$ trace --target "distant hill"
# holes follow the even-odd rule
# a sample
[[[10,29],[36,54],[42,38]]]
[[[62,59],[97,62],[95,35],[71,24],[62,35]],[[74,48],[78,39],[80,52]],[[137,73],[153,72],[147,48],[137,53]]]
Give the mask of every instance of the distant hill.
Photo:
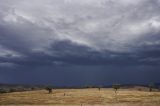
[[[44,88],[44,86],[34,85],[25,85],[11,84],[0,84],[0,93],[3,93],[16,92],[28,91],[35,90],[39,90]]]
[[[31,85],[15,84],[0,84],[0,93],[4,93],[15,92],[20,92],[25,91],[38,90],[43,89],[47,87],[49,87],[47,86],[49,85]],[[73,89],[71,88],[75,89],[79,89],[90,88],[112,88],[112,85],[104,86],[86,85],[88,86],[81,86],[79,87],[75,86],[77,87],[71,86],[65,86],[57,87],[55,86],[48,86],[51,87],[54,89],[54,88],[57,89]],[[138,90],[148,91],[148,85],[132,84],[121,84],[120,87],[121,89],[125,89]],[[160,83],[155,83],[154,86],[154,88],[159,89],[160,87]]]

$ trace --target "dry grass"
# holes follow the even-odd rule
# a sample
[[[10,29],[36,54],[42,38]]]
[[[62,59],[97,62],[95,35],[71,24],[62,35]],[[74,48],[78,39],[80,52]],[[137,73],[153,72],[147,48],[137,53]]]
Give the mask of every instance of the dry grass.
[[[52,94],[48,94],[48,92],[44,90],[34,91],[23,92],[19,92],[4,94],[0,94],[0,105],[26,105],[24,104],[31,105],[55,105],[62,106],[60,105],[71,106],[79,106],[84,105],[82,106],[88,105],[101,106],[160,106],[160,92],[153,92],[141,91],[125,89],[126,90],[119,90],[117,94],[117,96],[114,92],[113,89],[101,89],[101,91],[100,91],[97,89],[56,89],[58,90],[54,90]],[[65,97],[64,95],[65,92]]]

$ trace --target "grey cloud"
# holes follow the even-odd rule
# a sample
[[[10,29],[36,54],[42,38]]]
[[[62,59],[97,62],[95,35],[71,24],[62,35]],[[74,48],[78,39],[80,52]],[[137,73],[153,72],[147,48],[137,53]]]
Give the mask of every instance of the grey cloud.
[[[159,19],[158,21],[159,13],[159,6],[156,0],[152,2],[149,0],[142,0],[139,4],[138,1],[132,2],[126,0],[114,1],[116,0],[107,1],[109,0],[91,1],[71,1],[73,0],[65,1],[62,0],[58,1],[52,1],[48,0],[39,2],[35,1],[31,4],[26,1],[20,1],[16,0],[18,1],[13,2],[14,8],[13,6],[14,14],[10,13],[2,18],[8,23],[12,22],[11,24],[15,23],[17,27],[30,26],[35,26],[37,30],[43,30],[46,37],[50,35],[52,40],[56,38],[61,39],[67,39],[81,44],[85,44],[93,48],[100,49],[107,49],[115,51],[124,51],[132,49],[129,45],[136,40],[142,37],[142,38],[149,33],[154,31],[155,32],[159,31]],[[43,37],[36,32],[37,37],[35,38]],[[50,34],[44,32],[49,29]],[[29,26],[27,22],[30,22]],[[31,29],[26,29],[29,30]]]
[[[160,44],[160,0],[143,0],[139,1],[123,0],[58,0],[35,0],[31,2],[30,0],[0,0],[0,70],[14,70],[18,72],[23,69],[26,74],[28,70],[53,70],[71,70],[75,69],[80,70],[95,70],[94,67],[98,70],[102,69],[103,71],[111,69],[113,72],[120,67],[125,67],[125,71],[133,69],[142,70],[143,68],[149,70],[158,70],[160,63],[160,52],[159,48]],[[56,67],[65,67],[60,69]],[[86,69],[85,67],[91,67]]]

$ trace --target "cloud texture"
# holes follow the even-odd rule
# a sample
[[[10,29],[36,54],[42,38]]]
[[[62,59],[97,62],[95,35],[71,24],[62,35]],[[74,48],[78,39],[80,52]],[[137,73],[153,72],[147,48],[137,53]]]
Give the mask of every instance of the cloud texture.
[[[135,1],[127,0],[58,0],[8,0],[0,0],[0,69],[0,73],[5,73],[4,70],[10,71],[13,70],[22,70],[26,73],[28,69],[33,70],[45,70],[43,69],[38,69],[41,67],[49,69],[58,70],[53,68],[58,67],[69,67],[68,70],[73,70],[75,66],[80,67],[75,70],[86,70],[86,67],[91,67],[87,70],[93,70],[95,66],[100,67],[104,70],[117,70],[121,67],[126,67],[127,72],[131,72],[130,70],[134,69],[139,70],[145,69],[149,69],[152,74],[153,70],[158,70],[160,63],[160,48],[159,50],[160,42],[160,0],[133,0]],[[1,75],[5,79],[9,74]],[[160,80],[156,77],[156,81]],[[60,70],[66,70],[66,68],[62,69]],[[117,66],[117,69],[113,68]],[[74,75],[70,74],[68,75],[72,76]],[[151,75],[152,78],[155,75]],[[146,78],[142,79],[145,81]]]

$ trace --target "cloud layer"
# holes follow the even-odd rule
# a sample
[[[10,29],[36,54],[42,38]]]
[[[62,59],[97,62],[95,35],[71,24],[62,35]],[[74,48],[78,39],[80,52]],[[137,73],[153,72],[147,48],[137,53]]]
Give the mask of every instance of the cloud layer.
[[[159,50],[160,42],[160,0],[142,0],[138,1],[124,0],[57,0],[36,0],[32,1],[28,0],[0,0],[0,67],[1,71],[5,69],[6,70],[20,69],[25,70],[29,67],[39,67],[43,66],[46,67],[67,66],[71,67],[72,65],[89,66],[102,66],[111,65],[119,67],[122,66],[130,67],[131,66],[138,67],[141,65],[146,67],[149,65],[157,67],[160,63],[160,48]]]

